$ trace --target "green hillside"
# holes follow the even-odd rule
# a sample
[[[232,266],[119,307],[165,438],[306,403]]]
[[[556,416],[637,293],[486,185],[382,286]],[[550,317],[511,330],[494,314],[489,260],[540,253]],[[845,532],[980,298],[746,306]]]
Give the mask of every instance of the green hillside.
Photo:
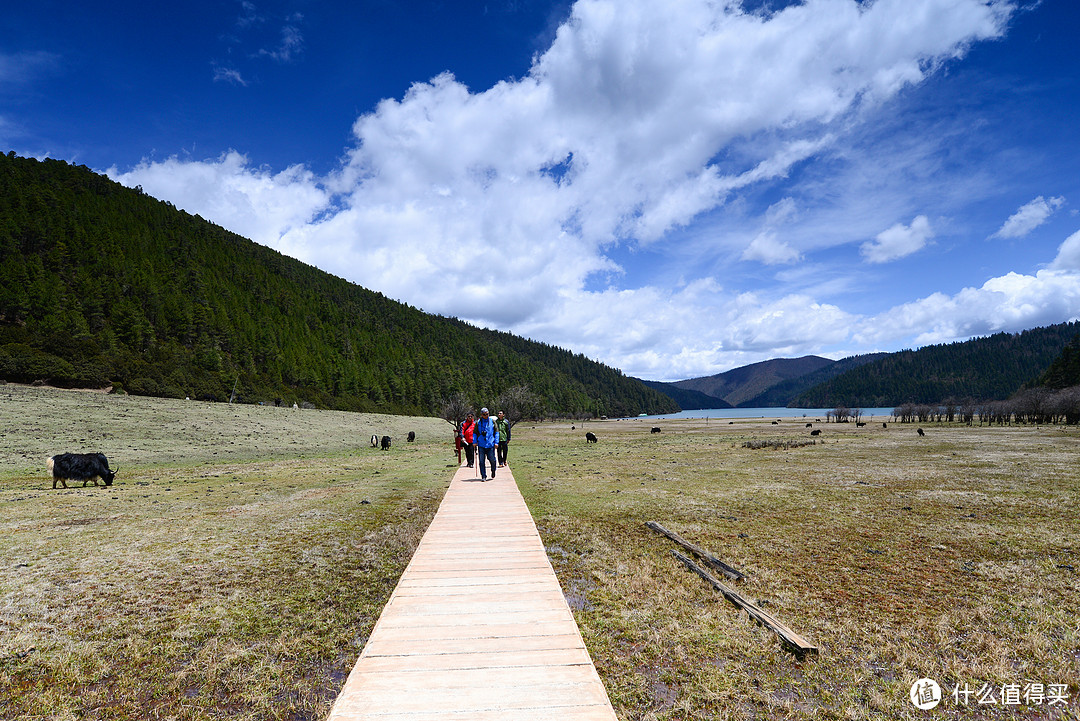
[[[1037,381],[1037,385],[1045,386],[1054,389],[1059,389],[1080,386],[1080,333],[1074,337]]]
[[[801,394],[790,403],[797,407],[831,407],[838,405],[853,407],[887,407],[907,403],[939,403],[946,399],[1004,400],[1043,374],[1080,330],[1080,321],[1027,330],[1016,334],[1001,333],[957,343],[935,345],[888,354],[879,359],[848,371]]]
[[[555,413],[635,414],[678,411],[674,401],[616,370],[560,348],[469,325],[459,320],[427,314],[285,256],[88,170],[55,160],[40,161],[0,154],[0,379],[22,382],[46,381],[57,385],[102,387],[113,383],[134,394],[227,400],[235,389],[241,401],[306,402],[337,409],[427,414],[436,413],[441,400],[459,392],[483,404],[514,385],[527,385]]]

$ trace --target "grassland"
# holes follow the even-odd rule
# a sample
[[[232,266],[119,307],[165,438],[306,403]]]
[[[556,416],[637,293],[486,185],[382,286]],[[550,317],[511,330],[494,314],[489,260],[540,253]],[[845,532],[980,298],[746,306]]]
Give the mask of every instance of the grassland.
[[[824,425],[815,446],[748,448],[746,441],[803,441],[804,423],[665,421],[660,435],[638,420],[587,424],[601,439],[594,445],[567,424],[518,425],[509,459],[620,719],[1078,718],[1080,671],[1078,501],[1080,486],[1080,437],[1076,428],[926,426],[922,439],[909,427]],[[435,509],[453,470],[449,427],[439,420],[134,398],[4,385],[0,398],[0,719],[321,719],[325,714]],[[643,527],[646,520],[657,520],[749,574],[737,588],[820,647],[820,655],[799,660],[670,556],[671,542]],[[1068,684],[1069,705],[957,705],[950,696],[933,712],[918,711],[907,698],[912,683],[920,677],[934,677],[948,692],[956,685]],[[53,491],[43,469],[46,455],[69,450],[103,450],[121,470],[114,487]],[[387,453],[367,446],[372,433],[396,438]],[[401,442],[408,430],[417,431],[417,443]]]
[[[621,719],[904,718],[1077,718],[1080,674],[1080,543],[1080,437],[1076,428],[927,426],[921,438],[910,425],[883,425],[814,424],[823,431],[815,445],[781,449],[743,447],[747,441],[805,439],[805,422],[665,421],[660,434],[649,434],[650,421],[588,423],[600,442],[584,444],[580,428],[538,426],[515,450],[514,472],[537,522],[591,652]],[[674,544],[643,526],[648,519],[660,522],[749,575],[738,590],[820,647],[820,655],[800,660],[782,649],[775,635],[754,623],[669,555]],[[995,685],[999,704],[958,703],[950,696],[933,711],[918,711],[908,698],[912,683],[930,677],[946,689]],[[1000,686],[1031,683],[1068,684],[1070,704],[1001,704]]]
[[[323,719],[428,523],[451,476],[448,426],[440,420],[136,398],[4,385],[0,395],[0,719]],[[48,454],[100,449],[120,471],[114,486],[52,490],[43,465]],[[368,438],[374,433],[395,438],[390,451],[372,450]],[[417,443],[403,442],[408,430],[417,432]]]

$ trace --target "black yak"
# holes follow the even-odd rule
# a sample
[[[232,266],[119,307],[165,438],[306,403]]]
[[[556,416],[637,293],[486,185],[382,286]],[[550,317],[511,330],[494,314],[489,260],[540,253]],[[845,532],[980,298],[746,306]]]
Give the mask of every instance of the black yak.
[[[407,442],[411,442],[410,443],[415,441],[416,435],[414,431],[410,431],[408,434],[407,438]]]
[[[591,432],[587,432],[586,435],[586,439],[587,443],[589,442],[596,443],[597,441],[597,437]]]
[[[651,433],[661,433],[661,428],[659,427],[652,427],[651,429]]]
[[[820,435],[821,431],[820,429],[815,429],[811,431],[811,436],[816,436]]]
[[[382,436],[381,441],[381,450],[388,450],[391,445],[391,436]]]
[[[68,488],[66,480],[81,481],[83,486],[92,481],[94,485],[98,485],[97,478],[100,477],[106,487],[111,486],[117,471],[110,470],[106,456],[100,453],[84,454],[64,453],[48,458],[47,467],[53,478],[53,489],[57,489],[57,481],[61,484],[63,488]]]

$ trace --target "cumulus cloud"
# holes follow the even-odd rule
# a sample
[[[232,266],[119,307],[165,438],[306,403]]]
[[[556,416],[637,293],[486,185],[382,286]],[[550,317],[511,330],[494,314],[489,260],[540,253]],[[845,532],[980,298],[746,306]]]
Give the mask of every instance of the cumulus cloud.
[[[714,366],[737,354],[811,348],[844,336],[853,318],[835,306],[797,295],[765,300],[692,283],[677,292],[649,286],[586,291],[597,277],[620,277],[615,250],[660,247],[700,216],[737,200],[740,193],[785,177],[835,146],[868,106],[883,102],[965,51],[973,42],[1001,35],[1015,6],[1005,0],[811,0],[771,12],[747,12],[736,0],[578,0],[548,49],[537,56],[527,76],[474,93],[448,73],[413,85],[401,99],[388,99],[357,119],[340,170],[319,179],[298,165],[277,173],[252,166],[235,151],[209,161],[145,161],[130,172],[109,174],[324,269],[423,308],[572,347],[624,368],[660,369],[649,355]],[[933,235],[925,215],[883,232],[863,249],[868,261],[881,262],[914,252]],[[792,264],[804,251],[778,232],[790,208],[778,207],[743,252],[745,260]]]
[[[1080,230],[1071,235],[1063,242],[1059,248],[1057,255],[1050,268],[1057,270],[1068,270],[1080,272]]]
[[[925,246],[927,240],[933,237],[934,233],[926,216],[920,215],[913,219],[910,225],[897,224],[878,234],[874,241],[868,241],[861,246],[860,250],[865,259],[871,263],[884,263],[904,257],[916,252]]]
[[[1036,228],[1046,222],[1053,213],[1064,204],[1065,198],[1060,196],[1047,199],[1041,195],[1023,206],[1007,219],[1000,229],[990,237],[1011,238],[1024,237]]]
[[[144,161],[130,171],[121,173],[114,167],[106,171],[111,178],[131,187],[140,185],[155,197],[167,199],[178,207],[218,223],[243,236],[274,247],[281,246],[282,237],[295,228],[310,224],[330,204],[330,194],[322,188],[312,173],[297,164],[276,174],[268,169],[250,167],[247,157],[233,150],[212,161],[190,162],[174,157],[161,161]],[[300,249],[294,249],[298,258],[304,256]]]
[[[860,324],[854,336],[857,342],[871,345],[888,339],[913,338],[915,345],[940,343],[1003,331],[1015,331],[1080,318],[1080,272],[1046,269],[1029,276],[1013,272],[988,280],[979,288],[965,288],[953,295],[934,293],[924,298],[897,306]]]

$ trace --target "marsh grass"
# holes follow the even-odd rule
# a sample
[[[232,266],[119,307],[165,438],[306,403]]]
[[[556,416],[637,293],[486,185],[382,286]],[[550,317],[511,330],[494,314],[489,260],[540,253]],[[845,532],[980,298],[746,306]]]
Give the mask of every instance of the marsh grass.
[[[815,445],[797,446],[809,436],[802,423],[666,421],[663,434],[650,434],[648,424],[632,420],[589,423],[600,443],[586,444],[582,434],[558,423],[516,432],[511,463],[565,590],[574,595],[576,618],[621,719],[926,718],[907,698],[915,679],[934,677],[948,693],[957,684],[1068,683],[1071,705],[957,705],[950,696],[933,713],[935,718],[1077,718],[1080,672],[1078,504],[1080,437],[1076,428],[927,426],[924,439],[911,427],[891,424],[888,429],[829,424]],[[783,650],[776,636],[755,624],[670,556],[671,542],[643,526],[649,519],[658,521],[748,574],[739,591],[820,647],[820,656],[800,660]]]
[[[451,473],[444,421],[96,395],[0,385],[0,686],[0,717],[7,719],[323,719],[433,514]],[[114,486],[52,490],[43,465],[46,455],[69,450],[102,450],[121,471]],[[396,437],[390,452],[372,449],[367,441],[372,433]],[[416,430],[418,443],[403,443],[406,430]]]

